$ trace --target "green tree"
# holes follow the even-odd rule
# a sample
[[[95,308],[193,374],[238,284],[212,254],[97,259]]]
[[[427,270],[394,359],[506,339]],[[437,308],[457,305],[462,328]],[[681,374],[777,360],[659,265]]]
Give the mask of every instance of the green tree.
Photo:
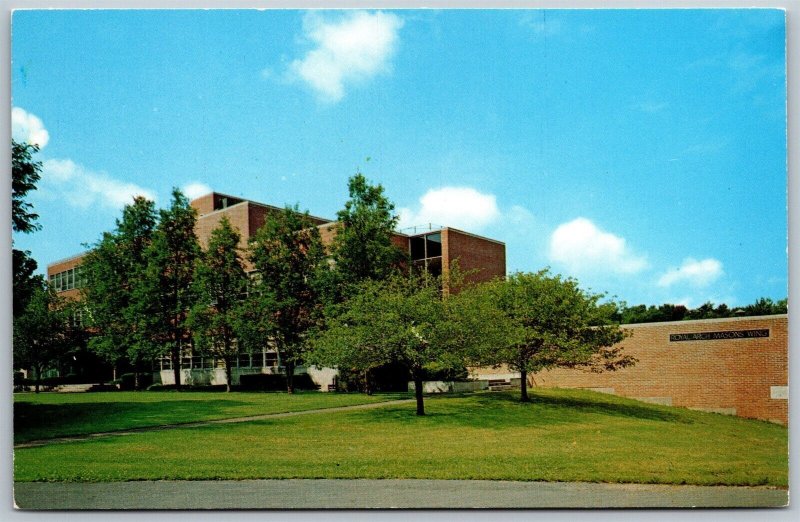
[[[53,290],[41,285],[33,290],[30,300],[22,313],[14,321],[13,335],[14,345],[14,367],[28,369],[33,373],[35,381],[35,392],[39,393],[41,377],[45,370],[55,367],[58,360],[70,346],[70,311]]]
[[[342,304],[338,313],[327,318],[326,328],[316,339],[311,358],[317,364],[359,371],[364,371],[392,363],[400,363],[408,369],[414,382],[418,415],[424,415],[423,382],[426,371],[438,371],[462,368],[470,354],[486,351],[494,336],[486,335],[485,326],[498,324],[484,317],[474,306],[473,294],[465,292],[443,298],[441,291],[442,280],[424,273],[393,274],[383,280],[366,279],[358,284],[356,292]],[[477,303],[487,302],[479,299]]]
[[[239,251],[240,234],[232,227],[227,217],[223,217],[218,227],[212,231],[207,248],[200,256],[195,270],[194,283],[197,300],[188,317],[188,325],[194,333],[195,347],[202,351],[218,357],[224,362],[226,377],[226,391],[231,392],[233,362],[240,352],[237,340],[248,282]]]
[[[602,294],[590,294],[580,289],[576,280],[551,274],[547,269],[534,273],[516,273],[503,280],[486,284],[482,288],[488,297],[509,319],[513,327],[507,328],[504,342],[485,353],[483,363],[493,365],[505,365],[521,374],[521,401],[528,402],[527,379],[529,374],[556,367],[583,368],[592,371],[611,371],[634,364],[637,360],[622,353],[622,348],[614,345],[624,338],[624,332],[616,325],[612,324],[611,318],[616,308],[599,304]]]
[[[744,314],[747,316],[770,315],[787,313],[787,299],[780,300],[776,303],[769,298],[761,297],[751,304],[743,307]]]
[[[329,269],[325,253],[318,230],[311,220],[307,212],[301,213],[296,206],[270,214],[250,242],[250,259],[258,275],[258,282],[252,286],[248,301],[249,310],[244,319],[242,338],[251,350],[257,347],[261,348],[268,339],[277,352],[280,363],[285,369],[287,380],[287,392],[294,393],[293,377],[296,367],[304,363],[304,355],[308,349],[310,335],[319,325],[322,315],[322,303],[320,289],[321,280]]]
[[[101,239],[82,260],[81,271],[84,282],[82,289],[82,299],[87,311],[85,324],[94,331],[88,343],[90,349],[116,368],[124,361],[128,361],[136,373],[135,387],[139,389],[139,373],[144,362],[153,358],[157,352],[157,348],[151,340],[140,317],[149,305],[148,297],[143,291],[148,263],[147,250],[152,243],[156,222],[155,203],[142,197],[136,197],[132,204],[124,207],[122,218],[117,220],[115,232],[105,233]]]
[[[40,180],[42,164],[33,160],[33,155],[39,151],[38,146],[25,143],[18,143],[12,139],[12,229],[16,232],[29,233],[40,229],[40,225],[36,221],[39,216],[32,211],[34,207],[24,199],[29,192],[36,189],[36,183]]]
[[[359,172],[348,180],[349,199],[342,210],[337,213],[338,229],[332,245],[331,252],[334,262],[334,275],[340,291],[346,294],[348,288],[366,279],[380,280],[386,278],[401,266],[405,258],[404,253],[392,243],[392,237],[399,218],[394,212],[394,206],[384,194],[382,185],[373,185]]]
[[[140,327],[147,335],[150,341],[161,347],[162,352],[169,354],[173,368],[176,390],[181,388],[181,356],[186,344],[190,344],[191,338],[186,323],[188,312],[195,304],[193,281],[195,263],[200,254],[200,247],[195,233],[196,211],[179,189],[173,188],[170,208],[159,210],[159,220],[150,244],[144,252],[148,262],[144,284],[137,288],[136,300],[142,306],[137,312]]]
[[[30,233],[40,229],[40,225],[37,223],[38,215],[33,212],[33,206],[25,200],[30,191],[36,190],[36,184],[40,179],[42,166],[40,162],[35,161],[33,157],[39,150],[38,146],[12,140],[12,231],[20,233]],[[13,292],[13,316],[16,317],[23,312],[33,293],[43,282],[41,276],[35,275],[37,264],[30,256],[30,252],[12,248]]]

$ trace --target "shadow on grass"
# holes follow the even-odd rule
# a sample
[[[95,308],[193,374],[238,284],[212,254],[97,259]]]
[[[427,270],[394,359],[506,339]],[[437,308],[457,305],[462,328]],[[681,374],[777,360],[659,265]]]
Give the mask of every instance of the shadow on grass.
[[[97,402],[66,404],[35,404],[27,402],[17,402],[14,407],[14,442],[18,443],[32,440],[74,435],[112,431],[131,428],[196,421],[219,417],[231,409],[248,403],[232,400],[221,399],[199,403],[195,400],[155,402]]]
[[[420,418],[415,415],[413,406],[396,406],[350,413],[365,421],[391,423],[408,423],[411,418],[427,425],[469,426],[478,428],[499,429],[512,427],[541,426],[570,423],[584,423],[593,420],[586,415],[598,415],[665,422],[692,423],[687,417],[652,406],[639,405],[631,401],[609,401],[602,398],[531,394],[531,403],[521,403],[517,394],[509,393],[479,393],[457,397],[438,397],[432,400],[426,399],[426,415]]]

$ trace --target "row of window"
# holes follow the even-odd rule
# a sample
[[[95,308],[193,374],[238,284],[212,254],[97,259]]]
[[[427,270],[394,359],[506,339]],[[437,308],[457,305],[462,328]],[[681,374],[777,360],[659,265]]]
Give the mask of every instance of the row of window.
[[[235,367],[244,368],[250,368],[273,367],[277,366],[277,354],[274,352],[261,352],[263,353],[245,354],[240,354],[234,364]],[[192,356],[185,356],[181,358],[181,369],[211,369],[223,367],[222,361],[214,357]],[[172,369],[172,360],[168,357],[163,357],[160,361],[160,367],[163,371]]]
[[[54,274],[50,275],[50,285],[54,290],[59,292],[82,287],[85,283],[85,279],[82,274],[81,266],[76,266],[76,267]]]

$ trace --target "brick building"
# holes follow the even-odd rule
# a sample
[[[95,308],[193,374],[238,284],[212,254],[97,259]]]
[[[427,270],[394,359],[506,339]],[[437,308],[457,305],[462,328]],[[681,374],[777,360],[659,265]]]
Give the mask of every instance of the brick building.
[[[458,260],[462,269],[470,272],[469,279],[477,282],[505,276],[505,245],[501,242],[447,227],[433,229],[430,225],[424,232],[407,234],[396,232],[392,238],[393,244],[408,254],[411,262],[418,266],[423,266],[431,272],[437,274],[447,271],[454,261]],[[202,247],[206,247],[212,231],[224,215],[241,235],[240,247],[245,250],[249,240],[265,222],[270,213],[282,211],[281,208],[220,193],[213,192],[190,201],[191,206],[197,211],[196,234]],[[61,295],[70,298],[79,298],[80,274],[80,264],[83,254],[49,264],[47,271],[48,280]],[[224,382],[224,373],[218,366],[217,361],[197,355],[187,354],[182,364],[185,383],[215,384]],[[267,373],[279,371],[280,363],[275,353],[266,349],[260,354],[242,354],[237,362],[237,367],[233,377],[234,383],[238,383],[238,375],[246,373]],[[311,216],[312,222],[319,227],[321,238],[325,245],[331,244],[339,224],[332,220]],[[168,358],[159,362],[158,378],[165,384],[174,383],[174,378]],[[314,376],[322,386],[332,378],[332,372]],[[245,261],[247,271],[252,270],[250,263]]]
[[[621,342],[625,352],[639,360],[634,366],[613,372],[593,373],[578,370],[556,369],[531,375],[528,384],[549,387],[581,388],[633,398],[643,401],[766,420],[783,424],[788,424],[788,316],[780,315],[622,325],[631,335]],[[477,378],[512,378],[519,375],[499,369],[480,368],[472,371]]]

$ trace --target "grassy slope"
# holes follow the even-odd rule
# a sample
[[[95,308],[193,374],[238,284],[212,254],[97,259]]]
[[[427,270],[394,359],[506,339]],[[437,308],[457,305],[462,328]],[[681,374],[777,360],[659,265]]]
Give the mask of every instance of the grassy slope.
[[[384,394],[372,396],[352,394],[298,393],[291,396],[284,393],[233,393],[229,394],[208,392],[112,392],[108,393],[73,393],[15,394],[14,417],[15,442],[132,428],[198,421],[352,405],[408,397],[403,394]]]
[[[752,485],[787,486],[787,428],[767,423],[648,404],[584,391],[536,389],[532,405],[519,404],[511,392],[428,399],[426,418],[415,417],[413,404],[365,410],[141,434],[15,451],[15,479],[84,481],[162,479],[337,478],[414,478],[535,480]]]

